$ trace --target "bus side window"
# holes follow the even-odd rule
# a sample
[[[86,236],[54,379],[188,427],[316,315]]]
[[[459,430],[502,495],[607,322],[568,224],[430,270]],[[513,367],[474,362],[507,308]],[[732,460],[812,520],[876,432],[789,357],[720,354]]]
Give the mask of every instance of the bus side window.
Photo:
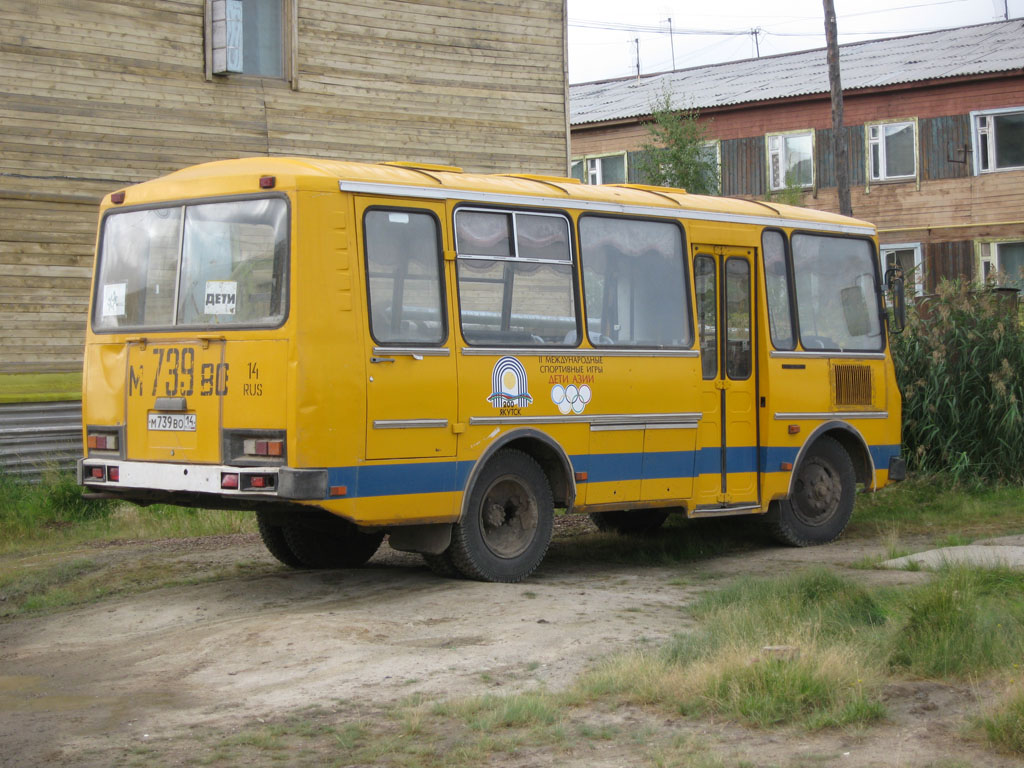
[[[569,225],[568,218],[559,214],[460,208],[455,213],[457,276],[462,333],[468,344],[508,346],[576,346],[579,340]]]
[[[764,269],[771,341],[774,347],[779,350],[793,350],[795,346],[795,336],[793,332],[791,292],[790,291],[789,267],[786,255],[785,239],[782,233],[774,230],[768,230],[763,233],[762,241]]]
[[[725,365],[728,378],[735,380],[743,380],[750,377],[752,366],[752,352],[750,298],[750,266],[745,260],[730,258],[725,261],[725,294],[724,298],[726,325],[724,331],[726,339],[726,354]]]
[[[718,346],[717,335],[718,319],[716,265],[713,257],[706,255],[697,255],[694,260],[694,274],[696,290],[697,321],[702,365],[703,379],[708,380],[716,378],[718,370],[717,359]]]
[[[364,223],[371,335],[376,343],[430,344],[443,342],[447,335],[443,312],[443,292],[440,274],[441,252],[437,220],[430,214],[407,211],[370,209],[365,215]]]
[[[673,223],[586,215],[579,220],[588,336],[594,346],[619,346],[665,348],[689,348],[693,342],[681,228]]]

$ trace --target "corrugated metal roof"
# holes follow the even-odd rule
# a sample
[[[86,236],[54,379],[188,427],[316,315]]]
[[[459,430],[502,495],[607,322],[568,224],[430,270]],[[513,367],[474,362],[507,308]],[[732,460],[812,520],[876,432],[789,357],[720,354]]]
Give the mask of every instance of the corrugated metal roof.
[[[578,125],[648,115],[667,92],[676,106],[702,109],[830,92],[825,48],[808,51],[711,65],[636,78],[571,85],[570,90],[571,125]],[[929,80],[1024,69],[1024,21],[1018,19],[895,38],[842,45],[840,49],[841,80],[845,91]]]

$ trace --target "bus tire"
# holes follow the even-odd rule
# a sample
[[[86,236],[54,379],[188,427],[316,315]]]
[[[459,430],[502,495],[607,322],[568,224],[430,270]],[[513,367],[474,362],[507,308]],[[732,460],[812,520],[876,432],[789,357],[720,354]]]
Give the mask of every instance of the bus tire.
[[[360,566],[370,559],[380,546],[384,536],[384,532],[366,533],[361,531],[355,526],[340,519],[336,522],[335,531],[329,532],[304,526],[295,522],[287,522],[281,527],[288,547],[301,562],[304,567],[321,569],[348,568]]]
[[[599,530],[603,532],[613,532],[622,535],[641,535],[653,533],[663,525],[669,515],[669,511],[664,509],[639,509],[635,510],[619,510],[590,513],[589,517]]]
[[[464,516],[453,528],[449,551],[453,563],[465,577],[482,581],[512,583],[521,581],[531,574],[541,562],[550,544],[553,527],[553,497],[548,481],[541,467],[533,458],[519,450],[505,449],[496,453],[479,474],[472,487]]]
[[[259,534],[265,546],[272,556],[285,565],[295,568],[303,568],[304,564],[289,547],[285,539],[281,526],[271,525],[266,521],[266,517],[263,513],[257,512],[257,519]]]
[[[421,553],[421,556],[431,571],[436,575],[447,578],[462,578],[462,573],[453,561],[449,550],[446,550],[439,554],[435,554]]]
[[[836,440],[823,435],[812,445],[798,467],[791,496],[787,499],[772,502],[765,517],[770,533],[781,543],[802,547],[824,544],[837,540],[847,526],[853,511],[856,479],[853,464],[847,452]]]

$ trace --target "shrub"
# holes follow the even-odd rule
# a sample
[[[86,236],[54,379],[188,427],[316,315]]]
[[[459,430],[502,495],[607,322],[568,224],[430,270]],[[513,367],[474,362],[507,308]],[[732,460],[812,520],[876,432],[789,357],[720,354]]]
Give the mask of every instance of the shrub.
[[[893,336],[892,344],[897,378],[903,397],[903,432],[904,452],[911,470],[929,473],[948,473],[956,483],[1024,482],[1024,420],[1021,410],[1024,393],[1024,330],[1017,318],[1016,300],[992,289],[973,290],[964,282],[942,282],[936,296],[919,302],[910,312],[904,333]]]

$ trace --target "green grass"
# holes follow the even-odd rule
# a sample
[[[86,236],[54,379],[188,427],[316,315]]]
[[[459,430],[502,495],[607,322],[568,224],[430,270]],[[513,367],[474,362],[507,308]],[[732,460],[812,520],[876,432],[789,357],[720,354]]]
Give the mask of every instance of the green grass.
[[[73,478],[66,474],[52,473],[35,485],[0,472],[0,617],[51,611],[100,599],[111,595],[131,593],[163,586],[196,583],[239,574],[260,566],[245,562],[199,569],[177,557],[160,555],[123,557],[109,547],[110,542],[190,538],[255,531],[255,517],[250,513],[194,509],[162,505],[144,508],[126,503],[86,500]],[[105,545],[83,557],[79,551],[99,541]]]
[[[796,725],[809,730],[871,723],[885,716],[879,695],[884,669],[877,661],[876,649],[883,644],[884,609],[869,592],[822,569],[783,579],[743,579],[700,600],[691,613],[701,624],[695,632],[679,635],[657,653],[636,652],[607,661],[582,678],[575,694],[582,701],[610,700],[690,715],[716,714],[756,727]],[[783,652],[765,652],[767,646],[785,646]]]
[[[82,373],[80,371],[71,373],[46,373],[0,374],[0,403],[23,403],[81,399],[82,385]]]
[[[896,669],[929,678],[970,678],[996,670],[1010,668],[1024,658],[1024,573],[1005,569],[985,570],[959,566],[942,569],[933,582],[897,595],[899,615],[898,628],[893,638],[889,663]]]
[[[181,538],[256,531],[255,518],[251,513],[197,509],[164,505],[145,507],[105,500],[89,500],[82,497],[82,489],[68,473],[50,472],[41,483],[33,484],[0,472],[0,555],[32,553],[64,549],[94,540]]]
[[[1015,691],[990,712],[978,718],[977,724],[984,734],[989,744],[1000,751],[1024,757],[1024,685],[1018,685]]]
[[[898,484],[893,484],[875,493],[859,494],[847,536],[860,537],[880,537],[892,541],[911,536],[926,536],[937,542],[966,543],[978,538],[1024,533],[1024,487],[1008,485],[977,487],[956,486],[946,477],[918,476]]]

